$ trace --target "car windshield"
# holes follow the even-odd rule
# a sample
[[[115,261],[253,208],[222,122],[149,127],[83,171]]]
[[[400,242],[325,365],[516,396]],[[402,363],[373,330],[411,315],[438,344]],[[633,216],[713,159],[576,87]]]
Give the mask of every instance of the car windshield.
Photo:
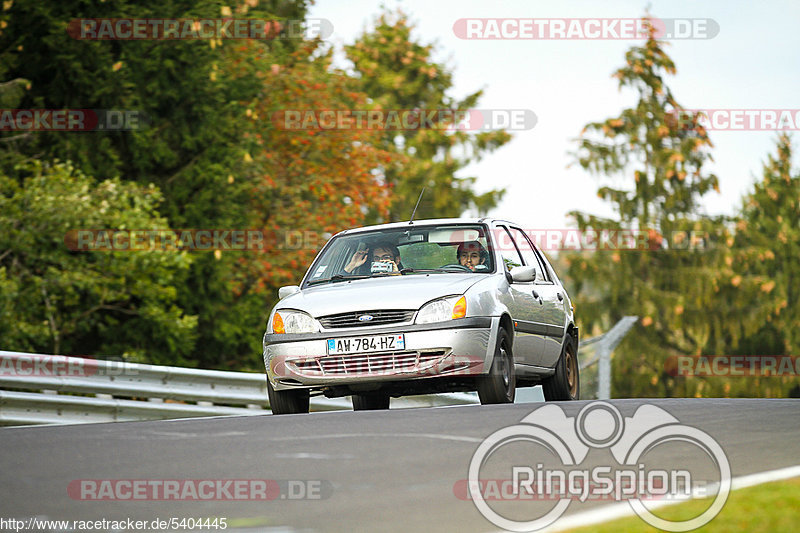
[[[484,226],[476,224],[448,224],[375,230],[336,237],[312,265],[305,282],[306,286],[338,281],[342,281],[372,277],[382,277],[402,275],[468,273],[492,273],[495,269],[492,258],[491,242],[487,238],[487,231]]]

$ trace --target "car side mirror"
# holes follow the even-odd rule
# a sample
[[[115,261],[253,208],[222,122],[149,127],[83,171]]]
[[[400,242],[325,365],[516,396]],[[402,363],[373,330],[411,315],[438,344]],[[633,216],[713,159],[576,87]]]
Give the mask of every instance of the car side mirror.
[[[278,293],[279,299],[282,299],[293,294],[300,292],[300,287],[296,285],[292,285],[279,288]]]
[[[535,280],[536,274],[536,270],[534,266],[518,266],[512,268],[510,272],[513,282],[531,282]]]

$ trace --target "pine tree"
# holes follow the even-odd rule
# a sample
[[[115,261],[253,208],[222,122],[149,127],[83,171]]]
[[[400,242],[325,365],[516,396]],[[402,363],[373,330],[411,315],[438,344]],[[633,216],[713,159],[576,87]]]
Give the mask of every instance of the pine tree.
[[[777,140],[777,154],[769,156],[763,167],[763,178],[744,199],[742,211],[742,220],[737,224],[736,247],[744,252],[734,267],[740,277],[751,277],[758,287],[757,299],[769,301],[769,308],[762,319],[768,321],[785,344],[781,353],[789,354],[796,353],[800,348],[800,174],[792,173],[791,164],[792,152],[791,138],[783,133]]]
[[[399,151],[405,157],[387,168],[385,174],[386,183],[391,187],[392,197],[388,219],[394,221],[408,219],[423,187],[427,189],[416,215],[417,219],[459,216],[469,207],[484,213],[496,205],[503,194],[503,190],[492,190],[478,195],[473,189],[476,177],[458,178],[454,176],[463,168],[509,141],[511,136],[504,130],[471,133],[467,131],[447,131],[443,128],[384,132],[382,143],[385,150]],[[401,11],[395,13],[384,10],[375,22],[374,29],[361,35],[353,45],[346,47],[347,56],[352,62],[359,77],[355,85],[370,97],[376,106],[385,110],[467,110],[474,107],[483,94],[479,90],[458,101],[447,94],[453,87],[452,73],[446,65],[433,61],[434,45],[417,42],[412,35],[414,26]]]
[[[617,217],[606,219],[580,212],[572,212],[580,230],[618,231],[622,229],[647,232],[646,250],[620,250],[570,254],[568,277],[573,284],[580,327],[586,333],[604,331],[624,315],[638,315],[641,320],[617,350],[614,367],[616,393],[624,396],[681,394],[674,379],[664,369],[668,355],[678,353],[701,353],[711,339],[723,337],[724,324],[709,320],[709,308],[718,291],[716,275],[727,233],[723,222],[696,215],[699,200],[707,192],[718,189],[718,178],[705,170],[712,145],[706,130],[697,124],[697,116],[682,108],[665,82],[666,75],[675,74],[676,68],[648,19],[644,19],[650,33],[643,45],[635,45],[625,54],[626,64],[614,73],[620,89],[631,89],[637,96],[635,104],[617,116],[585,126],[573,158],[583,168],[611,183],[599,187],[598,196],[612,204]]]

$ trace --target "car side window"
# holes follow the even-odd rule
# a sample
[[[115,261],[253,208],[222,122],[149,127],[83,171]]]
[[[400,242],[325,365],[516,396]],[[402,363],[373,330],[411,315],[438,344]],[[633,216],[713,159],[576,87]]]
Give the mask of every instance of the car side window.
[[[523,262],[518,250],[507,228],[501,225],[501,230],[496,233],[498,237],[498,242],[496,243],[501,254],[506,271],[510,271],[512,267],[521,266]]]
[[[543,264],[545,268],[546,275],[548,275],[549,279],[557,284],[561,284],[561,282],[552,266],[549,261],[548,257],[539,249],[535,249],[537,256]]]
[[[533,249],[531,244],[527,236],[520,229],[511,227],[511,232],[516,243],[527,266],[534,266],[536,270],[536,281],[541,282],[549,281],[549,276],[545,275],[545,270],[538,256]]]

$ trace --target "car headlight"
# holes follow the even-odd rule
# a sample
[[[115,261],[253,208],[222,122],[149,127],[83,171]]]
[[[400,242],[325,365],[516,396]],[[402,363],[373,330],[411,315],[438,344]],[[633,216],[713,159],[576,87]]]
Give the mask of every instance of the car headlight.
[[[317,321],[312,317],[306,313],[298,311],[286,310],[275,311],[272,319],[271,328],[271,333],[277,334],[288,333],[315,333],[319,331],[319,327]]]
[[[419,324],[439,322],[466,317],[466,300],[464,296],[453,296],[432,301],[423,306],[418,313],[415,323]]]

